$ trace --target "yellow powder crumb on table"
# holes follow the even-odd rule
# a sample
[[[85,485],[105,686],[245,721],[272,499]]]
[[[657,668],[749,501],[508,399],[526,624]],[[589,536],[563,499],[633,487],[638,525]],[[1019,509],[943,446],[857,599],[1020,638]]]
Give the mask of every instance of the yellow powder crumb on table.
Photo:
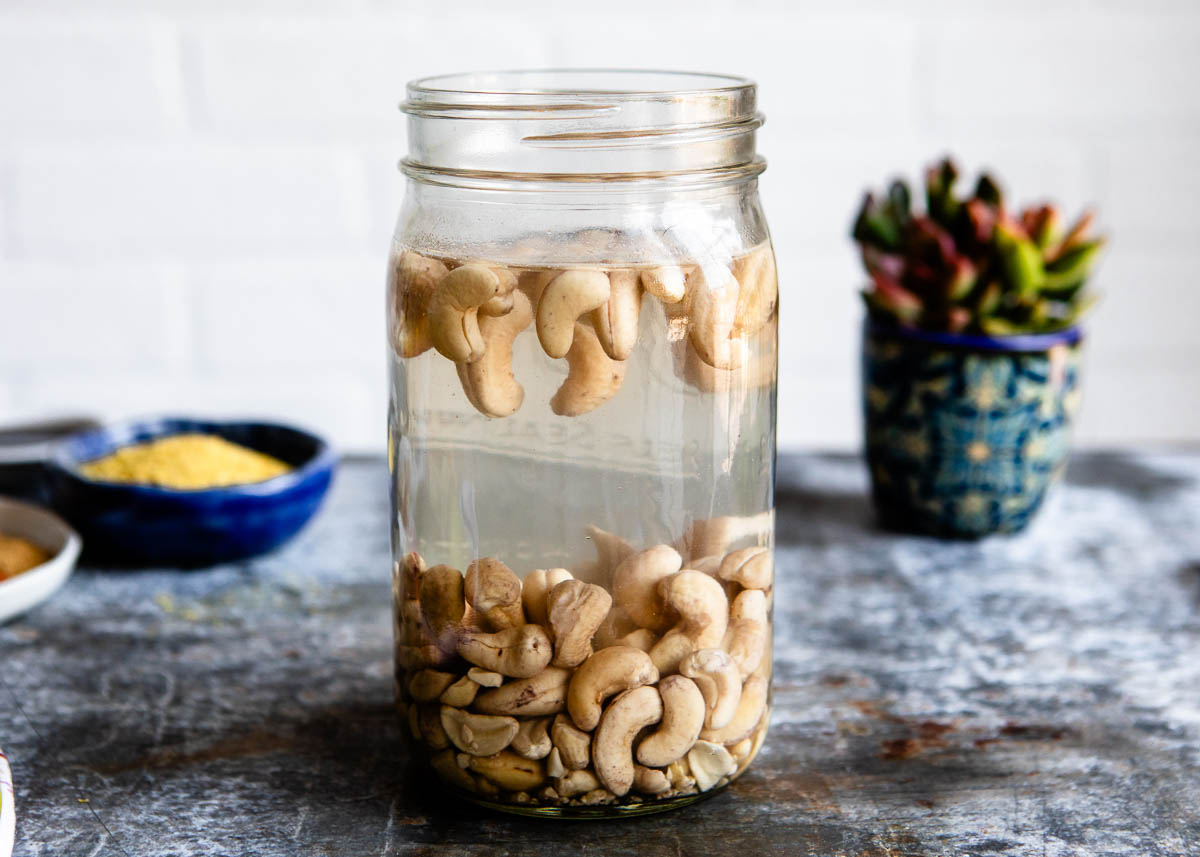
[[[79,470],[87,477],[96,481],[145,484],[180,490],[196,490],[261,482],[289,472],[292,468],[276,458],[231,442],[217,436],[198,433],[189,433],[170,436],[121,448],[107,456],[81,465]]]
[[[50,559],[50,554],[39,546],[25,539],[0,533],[0,581],[14,577],[44,563]]]

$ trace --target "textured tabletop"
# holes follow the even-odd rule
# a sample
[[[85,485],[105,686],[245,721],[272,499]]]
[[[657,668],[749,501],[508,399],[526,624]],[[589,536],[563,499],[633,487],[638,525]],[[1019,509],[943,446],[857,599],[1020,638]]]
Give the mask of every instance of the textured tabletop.
[[[56,599],[0,630],[0,741],[13,762],[18,804],[17,855],[516,855],[887,855],[1200,855],[1200,454],[1080,455],[1041,519],[1024,536],[951,544],[879,532],[871,522],[861,463],[846,457],[786,457],[780,461],[775,706],[771,731],[761,756],[742,779],[710,800],[662,816],[610,822],[555,822],[508,818],[449,800],[407,766],[392,713],[385,473],[379,461],[348,461],[318,522],[290,547],[263,561],[196,572],[80,570]]]

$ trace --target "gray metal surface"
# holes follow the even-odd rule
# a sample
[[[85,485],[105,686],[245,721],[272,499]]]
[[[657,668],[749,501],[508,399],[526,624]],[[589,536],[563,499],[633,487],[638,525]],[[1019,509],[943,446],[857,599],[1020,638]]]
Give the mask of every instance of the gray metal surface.
[[[18,792],[18,855],[462,855],[856,855],[1200,855],[1200,454],[1081,455],[1049,507],[1027,535],[971,543],[946,543],[882,533],[872,525],[860,463],[837,457],[787,457],[780,462],[775,714],[764,752],[745,777],[711,800],[665,815],[630,821],[573,823],[512,819],[449,800],[404,763],[399,730],[391,716],[385,475],[378,461],[344,465],[328,509],[299,541],[268,560],[198,572],[81,571],[51,603],[0,630],[0,742],[12,760]]]

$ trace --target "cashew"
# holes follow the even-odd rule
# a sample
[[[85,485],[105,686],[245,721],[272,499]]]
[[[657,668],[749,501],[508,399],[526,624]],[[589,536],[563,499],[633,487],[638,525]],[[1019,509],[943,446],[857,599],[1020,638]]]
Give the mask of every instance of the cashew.
[[[483,776],[474,776],[475,791],[487,798],[498,799],[501,795],[501,791],[499,787]],[[466,754],[459,754],[466,762],[460,761],[464,765],[464,769],[469,768],[472,757]]]
[[[638,325],[642,300],[642,292],[637,271],[617,270],[609,273],[610,295],[606,303],[591,312],[592,323],[599,340],[608,356],[617,361],[627,360],[635,347],[638,336]]]
[[[454,674],[427,669],[415,673],[409,683],[408,688],[410,698],[416,702],[431,702],[439,696],[454,682],[456,677]]]
[[[724,650],[716,648],[705,648],[693,652],[680,661],[679,670],[681,674],[690,678],[695,682],[704,698],[707,712],[705,726],[709,729],[721,729],[728,725],[735,713],[742,694],[742,679],[736,663]]]
[[[681,553],[690,558],[727,554],[732,546],[743,539],[753,538],[757,541],[767,540],[774,527],[774,510],[767,510],[752,516],[725,516],[694,520],[689,526],[682,540]]]
[[[441,261],[423,256],[411,250],[402,252],[394,268],[393,299],[398,325],[395,336],[400,356],[410,358],[418,356],[431,347],[427,314],[431,299],[440,281],[447,275],[447,268]]]
[[[716,573],[720,579],[737,583],[745,589],[765,590],[770,588],[773,575],[773,568],[770,548],[762,547],[751,547],[731,552],[725,557]]]
[[[540,785],[545,779],[544,764],[539,760],[525,759],[510,750],[503,750],[493,755],[483,756],[471,756],[468,762],[469,768],[499,787],[511,791],[525,791],[533,789]]]
[[[662,266],[641,271],[641,282],[645,290],[664,303],[673,304],[682,301],[686,293],[684,270],[676,266]]]
[[[546,769],[548,776],[556,779],[564,776],[567,771],[562,761],[560,751],[555,746],[551,751],[547,759]]]
[[[685,564],[685,568],[693,570],[700,571],[711,576],[716,576],[724,557],[717,555],[689,559]]]
[[[639,743],[637,750],[637,761],[648,767],[662,767],[668,765],[688,752],[703,728],[705,716],[705,701],[700,691],[692,680],[681,675],[672,675],[658,682],[658,690],[661,697],[663,713],[659,727]]]
[[[747,589],[742,591],[734,600],[730,608],[728,632],[723,642],[723,647],[737,665],[743,680],[756,671],[763,660],[768,637],[767,600],[765,593],[760,590]]]
[[[614,572],[613,583],[614,602],[639,626],[661,632],[671,625],[671,617],[658,592],[658,582],[680,571],[683,562],[680,554],[668,545],[659,545],[629,557],[619,564]]]
[[[658,674],[648,654],[635,648],[614,646],[598,651],[576,669],[569,685],[567,697],[567,710],[577,727],[586,731],[595,729],[601,717],[601,703],[610,696],[620,691],[654,683],[658,680]]]
[[[602,272],[593,270],[568,270],[557,276],[543,290],[537,305],[536,326],[538,337],[546,354],[555,359],[567,356],[577,332],[576,320],[582,315],[596,309],[609,300],[611,291],[609,277]]]
[[[690,770],[686,756],[668,765],[666,773],[668,779],[675,791],[680,793],[689,791],[695,787],[695,782],[690,775]]]
[[[545,626],[549,624],[547,605],[547,595],[558,583],[572,578],[572,574],[565,569],[557,568],[548,570],[537,569],[527,574],[523,581],[522,600],[528,622]]]
[[[443,666],[453,660],[453,652],[447,652],[434,645],[399,645],[395,647],[395,661],[397,666],[406,671],[415,671],[434,666]]]
[[[614,645],[633,647],[649,653],[658,639],[656,634],[649,629],[639,628],[623,636],[615,641]]]
[[[722,778],[735,772],[737,765],[732,756],[724,746],[701,740],[696,742],[687,755],[690,770],[700,791],[706,791],[713,787]]]
[[[511,717],[477,714],[473,714],[451,706],[443,705],[440,712],[441,724],[452,743],[462,751],[476,755],[489,756],[499,752],[508,746],[516,735],[519,727],[518,721]]]
[[[633,786],[633,790],[646,794],[659,794],[666,791],[670,788],[670,783],[664,771],[635,764]]]
[[[641,686],[622,692],[605,710],[596,730],[593,745],[594,770],[601,783],[615,795],[623,796],[630,790],[635,776],[632,743],[639,730],[661,720],[664,705],[656,688],[648,686]]]
[[[504,266],[489,266],[490,270],[496,275],[499,282],[498,293],[479,307],[479,313],[485,316],[497,317],[505,315],[512,311],[515,305],[513,293],[517,284],[517,275]],[[480,323],[482,331],[483,319]]]
[[[419,587],[421,609],[427,632],[443,651],[453,651],[465,609],[462,574],[457,570],[447,565],[437,565],[421,573]]]
[[[642,629],[618,607],[613,606],[593,637],[593,645],[595,649],[601,649],[616,645],[623,645],[622,640],[631,634]],[[636,648],[644,648],[640,645],[631,644]],[[651,636],[656,639],[657,635],[650,631]]]
[[[634,548],[627,540],[616,534],[607,531],[590,524],[586,529],[587,536],[592,542],[596,550],[600,573],[603,577],[595,581],[606,584],[610,582],[617,565],[635,552]]]
[[[465,708],[471,704],[479,691],[480,685],[465,675],[444,690],[438,698],[444,704],[460,708]]]
[[[474,682],[482,687],[493,688],[499,687],[503,683],[504,677],[501,673],[486,670],[476,667],[471,667],[467,673],[467,677]]]
[[[555,415],[573,417],[593,411],[613,397],[618,391],[625,376],[626,362],[612,360],[605,352],[594,330],[589,326],[577,322],[573,341],[566,355],[569,369],[567,377],[550,400],[551,409]]]
[[[540,625],[528,624],[503,630],[491,634],[471,631],[462,631],[457,646],[457,653],[472,664],[516,678],[525,678],[533,676],[545,669],[554,653],[549,636]]]
[[[724,638],[729,619],[729,605],[723,588],[715,579],[699,571],[685,570],[662,581],[659,588],[664,603],[681,617],[679,623],[664,635],[650,651],[650,656],[660,674],[676,672],[681,659],[694,650],[719,646]]]
[[[707,729],[701,732],[701,739],[722,745],[732,745],[738,743],[750,735],[758,724],[766,709],[769,686],[767,677],[759,675],[753,675],[744,683],[738,707],[730,723],[720,729]]]
[[[587,770],[572,770],[565,773],[559,777],[556,783],[556,790],[562,797],[567,798],[595,791],[600,786],[600,782],[592,772]]]
[[[688,330],[690,340],[699,356],[709,365],[721,369],[737,368],[745,352],[740,340],[733,337],[733,331],[739,299],[739,284],[727,269],[711,270],[716,279],[710,281],[706,272],[700,266],[688,280],[690,318]]]
[[[550,717],[539,717],[520,721],[518,731],[511,744],[512,750],[527,759],[541,759],[547,757],[553,748],[553,744],[549,733]]]
[[[459,788],[469,791],[475,791],[475,779],[457,764],[456,753],[453,749],[448,748],[433,754],[430,758],[431,765],[437,774],[446,782]]]
[[[579,800],[582,805],[591,806],[613,803],[616,797],[612,792],[602,788],[598,788],[590,791],[583,795]]]
[[[775,258],[770,244],[762,244],[748,254],[733,261],[733,272],[740,285],[739,296],[732,333],[732,337],[743,337],[754,333],[766,324],[775,312],[778,299],[778,285]]]
[[[746,760],[754,746],[754,740],[751,736],[727,748],[731,755],[740,766]]]
[[[578,666],[592,654],[592,637],[609,612],[612,600],[608,592],[602,587],[577,580],[568,580],[560,583],[549,593],[547,600],[550,624],[554,632],[555,655],[552,662],[554,666],[569,667]]]
[[[522,406],[525,388],[516,380],[512,367],[513,344],[517,336],[531,324],[532,310],[528,300],[522,292],[515,292],[507,297],[511,310],[498,317],[485,317],[478,320],[478,328],[483,344],[483,353],[476,360],[456,363],[456,370],[468,401],[485,416],[499,418],[510,416]]]
[[[413,704],[408,706],[407,711],[407,721],[411,737],[415,740],[422,740],[422,735],[420,725],[420,711],[417,705]]]
[[[497,275],[483,265],[469,264],[454,269],[443,278],[430,300],[429,313],[429,336],[434,347],[445,357],[457,363],[473,361],[483,357],[486,344],[478,327],[478,308],[500,293],[500,283]]]
[[[568,717],[560,714],[555,717],[551,730],[551,739],[560,756],[563,765],[568,769],[575,770],[587,767],[590,760],[590,748],[591,737],[588,733],[575,727]]]
[[[489,626],[498,631],[526,624],[521,601],[522,593],[522,581],[501,561],[489,557],[472,562],[468,568],[464,581],[464,591],[467,602],[482,615]]]
[[[536,675],[507,683],[497,688],[480,693],[475,700],[474,706],[478,711],[490,714],[536,716],[550,715],[562,711],[566,705],[568,686],[572,675],[569,670],[549,666]]]
[[[441,721],[440,712],[442,706],[432,703],[427,703],[418,706],[418,729],[422,740],[432,749],[442,749],[450,746],[450,741]]]

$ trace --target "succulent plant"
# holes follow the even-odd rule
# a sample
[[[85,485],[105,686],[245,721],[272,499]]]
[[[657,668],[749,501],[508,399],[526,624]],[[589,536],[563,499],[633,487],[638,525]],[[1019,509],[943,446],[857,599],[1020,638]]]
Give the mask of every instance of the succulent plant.
[[[909,187],[903,180],[894,180],[881,198],[868,192],[851,231],[872,281],[863,293],[871,318],[922,329],[1002,335],[1049,332],[1072,326],[1093,301],[1083,287],[1107,239],[1090,235],[1094,215],[1086,212],[1067,230],[1057,208],[1048,203],[1009,213],[1000,185],[986,173],[980,175],[970,198],[962,199],[953,193],[959,171],[948,157],[928,168],[925,175],[925,213],[914,212]]]

